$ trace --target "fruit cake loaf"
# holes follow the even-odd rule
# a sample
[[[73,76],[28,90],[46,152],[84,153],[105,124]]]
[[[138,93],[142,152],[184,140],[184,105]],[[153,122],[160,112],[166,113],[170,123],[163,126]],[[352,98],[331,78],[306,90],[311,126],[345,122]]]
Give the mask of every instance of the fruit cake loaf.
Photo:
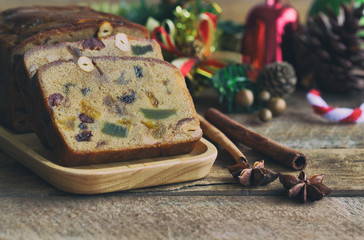
[[[67,166],[72,166],[110,162],[141,158],[185,153],[191,151],[195,143],[201,138],[202,132],[191,97],[186,87],[185,81],[180,71],[171,64],[157,59],[137,57],[101,57],[89,58],[82,55],[77,62],[71,61],[57,61],[42,66],[31,81],[31,89],[34,94],[32,98],[32,113],[35,131],[43,140],[49,144],[56,154],[60,164]]]
[[[20,65],[16,72],[16,79],[21,90],[26,99],[27,99],[30,93],[29,88],[29,81],[31,79],[41,66],[54,61],[63,60],[69,60],[73,59],[77,61],[78,57],[83,56],[95,57],[100,56],[139,56],[153,58],[163,59],[160,46],[155,40],[139,38],[127,35],[123,33],[118,33],[118,34],[104,38],[91,38],[76,42],[67,42],[36,47],[30,50],[25,53],[23,65]]]
[[[149,34],[146,28],[140,25],[131,22],[119,16],[95,11],[87,7],[74,6],[58,7],[43,7],[38,6],[34,7],[23,7],[7,10],[0,13],[0,19],[2,27],[0,29],[0,40],[2,39],[4,51],[11,54],[0,54],[4,63],[12,63],[14,55],[22,55],[28,50],[36,46],[68,41],[76,41],[92,37],[104,37],[121,32],[134,36],[142,38],[149,38]]]
[[[31,78],[41,66],[54,61],[63,60],[69,60],[83,56],[95,57],[102,56],[139,56],[151,58],[157,58],[163,60],[163,58],[159,44],[154,39],[148,39],[140,38],[124,34],[125,33],[118,33],[118,34],[99,39],[97,38],[90,38],[75,42],[66,42],[35,47],[28,51],[24,55],[24,66],[27,72],[28,77]]]
[[[110,14],[98,12],[86,7],[73,6],[63,7],[26,7],[11,9],[0,13],[0,60],[1,62],[0,71],[4,73],[0,77],[0,87],[1,91],[0,104],[0,118],[3,123],[17,132],[25,132],[32,129],[28,121],[29,117],[25,110],[24,105],[13,75],[17,64],[22,63],[24,53],[28,50],[36,46],[61,42],[77,41],[93,37],[103,37],[121,32],[134,36],[144,38],[149,38],[149,34],[145,27],[130,22],[121,17]]]

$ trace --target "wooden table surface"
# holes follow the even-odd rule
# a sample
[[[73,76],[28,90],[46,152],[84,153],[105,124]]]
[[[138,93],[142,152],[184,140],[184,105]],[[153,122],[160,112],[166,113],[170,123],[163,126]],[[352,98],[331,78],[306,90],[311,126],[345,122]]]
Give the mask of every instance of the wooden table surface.
[[[203,179],[188,182],[128,191],[96,195],[79,195],[66,193],[53,187],[0,150],[0,239],[198,239],[364,239],[364,124],[334,124],[326,122],[314,114],[305,99],[305,91],[298,91],[287,100],[288,108],[284,114],[267,123],[261,123],[255,114],[229,114],[232,118],[261,134],[287,146],[299,149],[309,157],[309,163],[306,170],[308,175],[325,173],[324,183],[333,189],[332,193],[322,200],[314,203],[299,204],[288,199],[278,181],[266,186],[251,188],[245,188],[235,182],[225,166],[234,160],[220,147],[218,157],[209,174]],[[335,106],[358,107],[364,100],[364,93],[359,93],[348,96],[325,95],[328,102]],[[196,109],[202,114],[209,107],[218,105],[216,96],[209,90],[195,98]],[[227,6],[227,11],[236,12],[233,6],[243,3],[252,5],[256,1],[230,1],[220,1],[222,7]],[[277,164],[269,158],[265,158],[267,167],[286,173],[299,174]],[[18,6],[23,2],[18,0],[0,0],[0,9],[4,9],[8,6]],[[264,158],[240,145],[250,162]],[[299,10],[303,12],[307,9],[308,1],[290,1],[300,6]],[[38,0],[37,4],[50,1]],[[238,19],[238,15],[232,15],[234,19]],[[24,1],[27,5],[32,1]]]

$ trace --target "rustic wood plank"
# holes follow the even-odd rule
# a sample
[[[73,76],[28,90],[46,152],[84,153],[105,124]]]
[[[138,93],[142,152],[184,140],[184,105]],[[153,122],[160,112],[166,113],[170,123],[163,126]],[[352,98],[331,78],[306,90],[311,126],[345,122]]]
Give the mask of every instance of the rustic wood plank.
[[[306,170],[307,175],[318,174],[325,174],[324,183],[328,186],[333,189],[332,196],[364,196],[364,177],[362,173],[364,169],[364,149],[322,149],[308,150],[300,149],[309,157],[309,163]],[[253,195],[257,196],[266,195],[285,195],[284,190],[278,180],[266,186],[262,186],[250,188],[243,187],[234,180],[226,168],[226,164],[232,164],[233,160],[226,151],[220,150],[219,155],[209,174],[204,178],[199,180],[167,185],[127,191],[125,192],[136,194],[144,194],[187,195]],[[43,181],[34,174],[23,167],[9,161],[4,163],[2,156],[0,160],[5,167],[0,168],[0,197],[13,196],[36,196],[37,194],[44,195],[68,195],[68,194],[58,190]],[[263,157],[252,151],[245,151],[246,155],[251,162],[258,160],[265,159],[266,167],[285,174],[289,174],[298,175],[298,173],[277,164],[273,161]]]
[[[6,154],[0,150],[0,197],[7,196],[31,195],[36,196],[58,195],[63,193],[58,190],[42,179],[25,167]]]
[[[206,196],[130,196],[126,194],[98,195],[100,196],[38,197],[0,198],[0,239],[150,239],[299,239],[362,239],[364,232],[364,198],[335,198],[329,197],[315,203],[301,204],[290,201],[283,197]]]
[[[332,196],[364,196],[364,178],[363,174],[364,166],[364,149],[353,149],[349,150],[341,149],[299,149],[308,156],[309,162],[305,171],[308,176],[315,174],[325,174],[323,183],[333,189]],[[233,159],[224,151],[220,151],[219,156],[209,174],[206,178],[196,181],[180,184],[175,184],[167,186],[151,188],[146,191],[154,192],[167,192],[170,194],[198,194],[209,195],[213,194],[224,195],[283,195],[285,194],[282,185],[277,180],[269,185],[249,188],[241,187],[232,177],[224,165],[233,163]],[[246,151],[245,154],[252,163],[258,160],[265,159],[266,167],[285,174],[290,174],[298,176],[298,172],[296,172],[279,165],[269,158],[265,158],[252,151]],[[147,190],[145,189],[131,191],[134,192],[142,192]]]

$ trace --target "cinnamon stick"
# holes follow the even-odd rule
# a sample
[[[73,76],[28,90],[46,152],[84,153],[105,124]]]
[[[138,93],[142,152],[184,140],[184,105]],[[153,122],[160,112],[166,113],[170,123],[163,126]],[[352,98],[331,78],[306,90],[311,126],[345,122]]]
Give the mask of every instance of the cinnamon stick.
[[[200,115],[198,113],[198,117],[200,122],[201,129],[203,130],[203,134],[205,135],[213,141],[221,146],[232,155],[232,156],[237,163],[238,164],[243,165],[248,168],[248,162],[246,157],[245,156],[235,144],[223,133]]]
[[[227,116],[216,109],[210,107],[205,114],[205,118],[223,132],[229,137],[234,139],[243,144],[264,155],[268,156],[281,163],[295,170],[301,170],[305,168],[307,164],[307,157],[303,154],[294,149],[284,146],[276,142],[250,130]]]

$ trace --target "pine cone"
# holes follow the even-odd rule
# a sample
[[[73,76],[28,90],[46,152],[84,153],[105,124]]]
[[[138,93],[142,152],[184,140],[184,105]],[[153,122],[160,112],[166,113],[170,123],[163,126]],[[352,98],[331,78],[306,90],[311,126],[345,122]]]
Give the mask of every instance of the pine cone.
[[[347,92],[353,90],[364,90],[364,50],[360,48],[361,40],[357,34],[360,29],[359,21],[363,14],[364,4],[357,8],[342,3],[339,16],[336,16],[331,9],[328,9],[328,15],[321,13],[308,19],[307,26],[300,32],[295,34],[294,38],[295,54],[295,68],[301,84],[306,87],[317,87],[323,91],[332,92]]]
[[[265,66],[263,70],[259,74],[257,78],[257,84],[261,90],[265,90],[269,92],[273,96],[281,97],[284,98],[294,92],[297,80],[296,76],[295,71],[292,65],[287,62],[276,62]]]

